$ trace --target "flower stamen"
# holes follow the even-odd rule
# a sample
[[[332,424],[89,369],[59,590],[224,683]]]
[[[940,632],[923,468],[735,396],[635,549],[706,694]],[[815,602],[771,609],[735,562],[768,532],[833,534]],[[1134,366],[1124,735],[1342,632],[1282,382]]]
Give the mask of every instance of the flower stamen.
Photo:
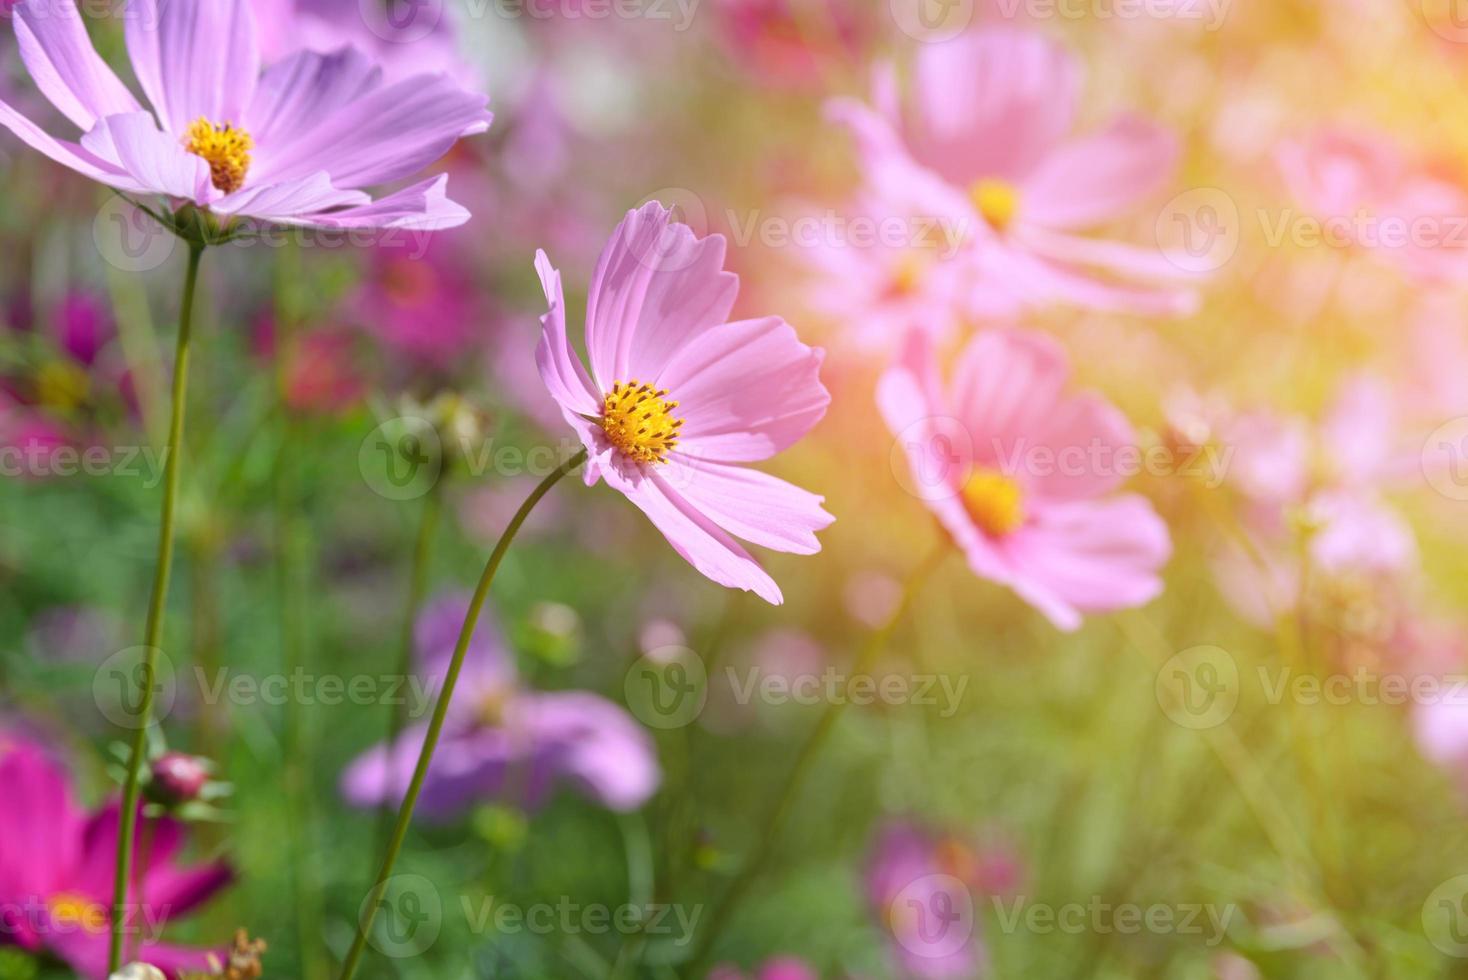
[[[1015,480],[995,470],[978,468],[970,474],[961,491],[964,504],[976,524],[991,536],[1000,537],[1012,532],[1024,523],[1023,492]]]
[[[679,402],[666,400],[667,390],[656,390],[650,385],[632,380],[614,384],[611,392],[605,396],[602,416],[598,421],[608,438],[623,454],[636,461],[646,463],[665,463],[669,452],[676,447],[683,419],[672,414]]]
[[[1012,184],[1003,180],[986,178],[976,181],[970,191],[970,197],[975,207],[987,223],[997,231],[1004,231],[1012,222],[1018,210],[1019,204],[1019,190]]]
[[[249,133],[228,123],[217,125],[200,116],[188,129],[185,147],[187,151],[204,159],[210,166],[212,185],[224,193],[230,193],[242,187],[251,163],[250,153],[254,145]]]

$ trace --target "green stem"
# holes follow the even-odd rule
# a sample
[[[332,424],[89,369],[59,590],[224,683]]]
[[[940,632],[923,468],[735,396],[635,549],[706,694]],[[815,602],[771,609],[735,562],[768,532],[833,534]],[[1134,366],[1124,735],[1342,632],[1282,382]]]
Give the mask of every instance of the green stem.
[[[398,665],[396,677],[400,680],[408,678],[413,668],[413,649],[416,623],[426,588],[432,545],[441,509],[440,480],[429,491],[423,502],[414,549],[403,618]],[[407,699],[400,699],[390,712],[387,746],[394,746],[406,726],[408,712]],[[379,851],[387,845],[393,825],[393,814],[391,808],[385,801],[381,809],[379,832]]]
[[[151,724],[159,640],[172,563],[176,501],[178,493],[184,423],[193,305],[203,247],[194,245],[190,249],[180,311],[173,372],[171,421],[165,453],[165,476],[155,572],[145,628],[142,701],[133,738],[121,810],[113,896],[113,914],[109,956],[109,972],[116,972],[121,964],[127,916],[128,887],[131,876],[142,763],[146,748],[147,731]]]
[[[709,924],[691,958],[687,976],[696,977],[711,953],[719,936],[774,853],[774,846],[786,823],[810,769],[843,713],[850,698],[842,696],[830,702],[803,745],[759,837],[755,852],[732,881],[723,902],[710,917]],[[947,555],[949,545],[945,538],[909,576],[899,603],[887,620],[869,635],[850,668],[847,684],[870,669],[910,607],[921,586]]]
[[[351,980],[356,971],[398,855],[402,847],[446,717],[462,667],[482,609],[502,561],[519,530],[537,504],[561,478],[580,467],[587,459],[587,452],[583,449],[550,473],[527,498],[511,520],[489,558],[470,604],[411,780],[398,814],[383,862],[363,912],[359,915],[357,932],[340,974],[341,980]]]

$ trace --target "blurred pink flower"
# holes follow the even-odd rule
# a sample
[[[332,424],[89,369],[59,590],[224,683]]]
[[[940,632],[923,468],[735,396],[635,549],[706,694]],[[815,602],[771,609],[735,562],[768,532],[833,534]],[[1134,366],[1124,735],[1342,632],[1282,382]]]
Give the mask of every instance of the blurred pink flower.
[[[735,966],[726,964],[715,967],[707,976],[707,980],[820,980],[820,974],[804,961],[794,957],[785,956],[768,960],[754,974],[747,974]]]
[[[371,268],[348,303],[349,315],[388,348],[413,360],[415,365],[446,369],[459,362],[486,337],[485,320],[472,279],[462,265],[462,253],[447,236],[433,236],[423,252],[381,245],[370,252]]]
[[[381,69],[388,84],[415,76],[446,73],[466,89],[482,88],[484,75],[464,57],[449,4],[411,0],[383,0],[369,4],[353,0],[254,0],[262,56],[267,64],[304,49],[330,55],[349,45],[369,56]]]
[[[1009,587],[1065,631],[1079,628],[1083,614],[1145,605],[1162,591],[1159,571],[1172,551],[1168,531],[1145,497],[1114,494],[1124,478],[1124,454],[1136,445],[1131,426],[1118,410],[1094,393],[1067,394],[1070,367],[1063,349],[1046,336],[1016,329],[996,329],[981,333],[963,349],[951,384],[945,389],[932,345],[924,333],[914,331],[903,354],[881,377],[876,397],[888,425],[905,448],[913,472],[909,490],[924,500],[963,552],[975,574]]]
[[[558,784],[572,785],[588,797],[613,810],[637,810],[656,790],[661,778],[655,747],[643,728],[619,706],[589,691],[536,692],[521,686],[512,658],[492,623],[482,623],[470,646],[442,738],[423,787],[419,808],[427,817],[445,818],[478,801],[503,799],[535,809],[546,802]],[[401,801],[416,766],[428,725],[415,723],[394,744],[376,746],[354,760],[341,776],[341,793],[353,805],[368,807]],[[415,626],[415,648],[420,674],[431,690],[438,690],[445,675],[469,604],[466,596],[448,595],[428,604]]]
[[[1062,47],[1038,33],[1004,25],[982,29],[943,43],[924,45],[917,58],[911,99],[904,108],[891,71],[878,74],[873,108],[849,99],[834,102],[831,115],[851,128],[860,149],[867,185],[889,212],[938,220],[970,241],[961,258],[970,268],[969,302],[982,314],[996,290],[1026,304],[1068,303],[1089,308],[1165,316],[1187,315],[1197,307],[1197,294],[1177,284],[1195,277],[1166,258],[1160,250],[1082,235],[1085,230],[1123,218],[1171,179],[1179,153],[1175,137],[1155,124],[1135,116],[1120,117],[1097,134],[1071,138],[1080,89],[1080,66]]]
[[[792,328],[777,316],[728,323],[738,288],[738,277],[724,271],[725,239],[718,235],[698,240],[688,226],[671,223],[671,212],[655,202],[628,213],[603,252],[592,281],[586,320],[590,375],[568,340],[560,275],[541,251],[536,263],[551,311],[542,318],[543,334],[535,355],[542,379],[591,455],[584,474],[588,486],[603,478],[644,512],[681,556],[714,582],[755,592],[773,604],[783,601],[779,586],[733,537],[784,552],[812,555],[821,549],[814,533],[832,523],[819,496],[740,464],[765,460],[799,441],[824,415],[830,396],[818,379],[823,353],[800,342]]]
[[[1304,418],[1259,410],[1242,413],[1219,424],[1217,438],[1229,456],[1228,481],[1242,496],[1241,520],[1250,544],[1232,543],[1214,557],[1215,575],[1221,592],[1243,619],[1259,627],[1271,627],[1279,615],[1299,605],[1302,575],[1296,546],[1299,532],[1308,527],[1310,568],[1328,581],[1358,578],[1381,582],[1414,570],[1419,552],[1411,526],[1385,498],[1385,492],[1420,475],[1419,458],[1403,438],[1392,390],[1375,376],[1359,375],[1348,379],[1318,426]]]
[[[439,160],[461,137],[485,131],[491,123],[485,97],[463,90],[445,74],[419,75],[388,85],[372,59],[352,47],[325,54],[300,50],[262,69],[252,0],[138,1],[126,17],[126,42],[134,71],[154,110],[145,110],[93,48],[75,0],[24,0],[15,7],[14,23],[22,57],[39,89],[83,133],[80,143],[55,138],[5,103],[0,103],[0,123],[45,156],[107,186],[128,193],[165,196],[177,204],[192,204],[226,218],[247,217],[283,224],[333,229],[443,228],[465,223],[469,213],[445,197],[446,176],[430,178],[374,200],[362,188],[398,182]]]
[[[958,838],[942,837],[911,821],[900,820],[887,823],[879,833],[867,862],[865,881],[867,900],[888,938],[889,947],[904,976],[930,980],[970,980],[987,972],[987,954],[979,932],[979,919],[973,898],[978,885],[971,876],[973,851]]]
[[[1292,195],[1322,221],[1334,247],[1347,242],[1371,251],[1416,280],[1430,282],[1461,282],[1468,277],[1468,188],[1420,161],[1414,160],[1387,134],[1368,129],[1323,128],[1301,139],[1290,141],[1279,148],[1276,159]]]
[[[107,977],[114,864],[121,807],[115,800],[89,815],[75,806],[65,773],[42,747],[14,733],[0,731],[0,786],[5,787],[7,803],[0,813],[0,947],[12,943],[28,951],[54,953],[85,980],[103,980]],[[230,882],[234,873],[225,862],[186,868],[174,862],[185,843],[185,826],[171,819],[139,818],[137,828],[138,878],[130,896],[138,924],[146,924],[141,943],[132,949],[128,958],[154,964],[176,977],[181,970],[203,970],[208,967],[207,952],[159,943],[156,929],[202,904]]]
[[[717,0],[714,6],[719,37],[728,53],[756,84],[778,87],[803,88],[821,85],[827,72],[859,61],[873,33],[859,6],[836,0]]]

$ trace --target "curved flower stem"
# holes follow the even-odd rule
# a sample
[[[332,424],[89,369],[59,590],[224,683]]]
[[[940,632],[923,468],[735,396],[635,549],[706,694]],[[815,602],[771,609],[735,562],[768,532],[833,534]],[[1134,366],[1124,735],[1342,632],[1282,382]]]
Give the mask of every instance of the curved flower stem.
[[[841,697],[832,700],[802,746],[761,832],[754,852],[730,885],[723,902],[712,914],[707,927],[690,960],[686,976],[697,977],[722,931],[768,863],[810,769],[843,713],[850,698]],[[851,666],[847,683],[871,668],[905,615],[926,580],[948,554],[949,544],[945,537],[922,563],[909,575],[899,603],[885,622],[870,633]]]
[[[358,919],[358,928],[340,975],[341,980],[351,980],[362,956],[389,879],[405,838],[441,733],[460,673],[482,609],[502,561],[518,532],[536,505],[561,478],[580,467],[587,459],[587,452],[583,449],[563,463],[546,477],[526,499],[509,523],[490,556],[471,601],[412,777],[397,817],[384,859],[364,908]]]
[[[184,426],[193,306],[203,246],[191,244],[180,309],[172,383],[172,408],[165,463],[165,474],[155,572],[145,628],[142,699],[132,743],[122,803],[116,859],[108,972],[116,972],[120,965],[128,918],[126,906],[131,874],[142,761],[145,754],[148,729],[151,723],[159,638],[171,571],[175,517]]]
[[[404,610],[397,676],[399,680],[407,679],[413,668],[413,651],[416,622],[426,588],[432,546],[441,510],[441,493],[442,481],[445,477],[441,476],[424,498],[420,514]],[[395,745],[407,722],[408,709],[406,699],[399,699],[399,703],[392,706],[389,720],[387,746]],[[379,850],[385,848],[393,827],[393,816],[391,808],[385,801],[380,811]]]

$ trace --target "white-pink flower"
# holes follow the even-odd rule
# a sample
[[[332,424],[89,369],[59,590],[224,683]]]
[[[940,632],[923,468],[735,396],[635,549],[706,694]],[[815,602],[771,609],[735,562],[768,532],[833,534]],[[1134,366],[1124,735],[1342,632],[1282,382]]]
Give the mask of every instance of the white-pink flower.
[[[1167,528],[1144,497],[1114,493],[1135,464],[1133,430],[1121,413],[1095,393],[1068,394],[1069,365],[1062,348],[1043,334],[1008,328],[982,332],[963,349],[950,384],[943,384],[931,342],[922,331],[911,332],[904,354],[882,375],[877,402],[908,457],[913,475],[907,487],[924,500],[965,555],[974,574],[1010,587],[1062,629],[1077,629],[1084,614],[1144,605],[1162,591],[1159,572],[1172,550]]]
[[[1144,247],[1087,235],[1087,231],[1132,214],[1140,203],[1165,185],[1175,170],[1179,149],[1173,134],[1136,116],[1122,116],[1097,133],[1072,137],[1080,90],[1080,66],[1064,48],[1041,34],[1011,27],[991,27],[923,48],[915,62],[910,96],[904,104],[891,72],[878,74],[873,108],[849,99],[833,103],[832,115],[849,126],[858,141],[868,188],[896,213],[926,215],[968,233],[971,246],[963,256],[971,267],[971,303],[991,307],[996,290],[1026,304],[1068,303],[1089,308],[1155,315],[1184,315],[1197,307],[1196,293],[1180,284],[1194,276],[1168,259],[1155,245]]]
[[[686,560],[714,582],[755,592],[773,604],[783,601],[778,585],[735,538],[780,551],[811,555],[821,549],[815,534],[834,520],[821,506],[823,498],[741,464],[766,460],[801,439],[825,413],[830,396],[818,378],[824,352],[803,344],[784,320],[774,317],[728,322],[738,289],[738,277],[724,270],[725,240],[717,234],[700,240],[686,225],[671,223],[671,211],[654,202],[628,213],[601,254],[589,291],[585,329],[590,372],[570,346],[560,274],[541,251],[536,264],[549,305],[536,355],[542,379],[590,453],[585,475],[588,486],[603,478],[640,508]]]

